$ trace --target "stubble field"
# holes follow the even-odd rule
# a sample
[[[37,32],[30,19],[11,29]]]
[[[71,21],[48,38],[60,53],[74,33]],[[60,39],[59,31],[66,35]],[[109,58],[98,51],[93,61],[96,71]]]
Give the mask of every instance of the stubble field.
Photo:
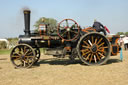
[[[97,66],[90,66],[84,65],[78,60],[75,61],[77,62],[71,62],[70,60],[66,59],[58,59],[51,56],[43,55],[42,53],[41,58],[37,65],[33,66],[32,68],[26,69],[15,69],[11,62],[10,61],[9,55],[0,55],[0,85],[128,85],[128,51],[123,51],[123,62],[120,61],[120,54],[119,54],[116,56],[111,56],[107,63],[105,65]]]

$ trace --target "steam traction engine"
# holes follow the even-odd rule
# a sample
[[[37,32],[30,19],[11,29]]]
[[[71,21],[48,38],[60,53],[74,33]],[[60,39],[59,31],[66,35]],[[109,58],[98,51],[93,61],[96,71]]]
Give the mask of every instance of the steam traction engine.
[[[84,63],[88,65],[99,65],[103,64],[108,60],[110,55],[117,55],[117,52],[118,54],[120,48],[117,42],[119,38],[120,37],[116,35],[110,36],[105,36],[102,34],[97,32],[91,27],[83,29],[81,29],[77,22],[71,19],[65,19],[60,22],[57,27],[57,28],[52,31],[51,32],[51,28],[49,28],[47,24],[40,24],[38,31],[30,32],[30,10],[24,10],[25,29],[25,31],[24,29],[25,35],[20,35],[19,38],[19,44],[13,48],[13,49],[10,55],[10,58],[15,67],[21,67],[26,68],[30,67],[39,60],[40,56],[40,48],[47,48],[47,53],[57,57],[63,57],[63,58],[68,55],[69,58],[73,60],[74,59],[77,57]]]

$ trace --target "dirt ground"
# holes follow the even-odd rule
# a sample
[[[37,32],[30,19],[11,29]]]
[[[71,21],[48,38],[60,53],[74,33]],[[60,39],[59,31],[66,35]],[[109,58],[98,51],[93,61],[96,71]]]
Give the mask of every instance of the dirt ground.
[[[70,60],[64,59],[58,59],[51,56],[41,55],[41,58],[38,64],[29,69],[15,69],[11,62],[10,61],[9,55],[0,55],[0,85],[128,85],[128,51],[123,51],[123,62],[120,61],[120,54],[119,54],[116,56],[111,56],[107,63],[107,64],[99,66],[90,66],[84,65],[78,60],[75,62],[71,62]]]

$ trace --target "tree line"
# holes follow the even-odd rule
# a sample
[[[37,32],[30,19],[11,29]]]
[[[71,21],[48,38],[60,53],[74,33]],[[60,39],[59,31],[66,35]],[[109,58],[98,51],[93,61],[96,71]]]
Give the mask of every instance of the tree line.
[[[34,25],[34,27],[38,28],[41,23],[44,23],[50,26],[51,27],[55,28],[57,25],[57,20],[52,18],[41,17],[39,20],[38,19]],[[43,20],[44,20],[44,21],[43,22]]]
[[[117,35],[127,35],[128,37],[128,32],[117,32]]]

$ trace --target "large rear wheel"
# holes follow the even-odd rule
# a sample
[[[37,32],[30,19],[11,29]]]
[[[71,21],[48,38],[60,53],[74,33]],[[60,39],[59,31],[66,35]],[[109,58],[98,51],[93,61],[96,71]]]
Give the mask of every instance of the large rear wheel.
[[[81,60],[83,62],[88,65],[99,65],[103,64],[107,61],[109,57],[111,52],[110,43],[107,38],[103,35],[99,33],[93,32],[91,33],[89,33],[82,36],[79,41],[77,45],[77,49],[79,57]]]

